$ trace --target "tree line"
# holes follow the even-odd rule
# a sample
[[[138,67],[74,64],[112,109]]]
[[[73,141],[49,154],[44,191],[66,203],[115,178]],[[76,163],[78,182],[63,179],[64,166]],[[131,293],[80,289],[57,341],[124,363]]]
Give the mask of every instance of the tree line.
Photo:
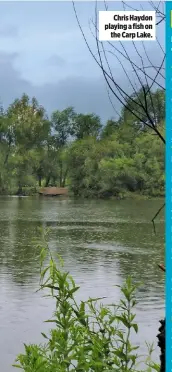
[[[152,196],[164,196],[164,147],[159,137],[149,127],[142,124],[146,120],[145,113],[140,111],[139,120],[134,114],[135,106],[132,107],[132,111],[126,108],[132,106],[132,102],[141,102],[144,98],[143,89],[126,99],[125,106],[121,109],[118,120],[110,119],[104,124],[98,115],[91,113],[87,114],[77,113],[73,107],[68,107],[62,111],[56,110],[48,117],[45,108],[41,106],[35,98],[30,98],[24,93],[21,99],[17,99],[5,110],[0,107],[0,194],[22,194],[35,192],[41,186],[53,186],[68,187],[75,196],[100,198],[124,195],[128,193],[137,193]],[[164,90],[157,89],[151,96],[147,103],[147,109],[159,133],[164,134],[165,106]]]

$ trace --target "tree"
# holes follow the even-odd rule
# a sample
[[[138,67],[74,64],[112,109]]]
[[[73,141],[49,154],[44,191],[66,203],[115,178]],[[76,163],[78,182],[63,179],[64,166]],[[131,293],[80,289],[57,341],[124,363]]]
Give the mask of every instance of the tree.
[[[87,137],[82,140],[74,141],[69,148],[69,175],[72,191],[77,195],[91,197],[105,197],[125,195],[128,192],[132,193],[135,192],[153,196],[162,196],[164,192],[164,159],[163,146],[157,137],[148,132],[138,132],[137,135],[133,127],[125,123],[125,125],[118,125],[113,134],[104,138],[96,140],[95,137]]]
[[[126,122],[130,120],[130,121],[134,126],[136,131],[141,131],[150,129],[149,128],[149,121],[153,122],[155,126],[159,130],[158,126],[164,119],[165,121],[165,94],[164,90],[160,89],[158,89],[150,94],[152,95],[148,97],[147,98],[147,111],[145,112],[144,108],[140,109],[140,118],[137,119],[136,116],[137,112],[136,111],[136,107],[135,102],[142,102],[142,105],[144,105],[144,91],[142,87],[138,92],[134,92],[131,97],[126,100],[126,105],[122,110],[120,118],[122,122]],[[144,87],[147,91],[150,87]],[[129,108],[132,108],[132,112],[130,112]],[[147,122],[147,125],[143,124]]]
[[[60,187],[64,186],[66,181],[67,173],[67,169],[64,170],[65,166],[64,165],[64,155],[63,157],[64,150],[67,145],[73,134],[73,127],[76,115],[73,107],[69,107],[61,111],[57,110],[52,113],[51,120],[52,125],[53,145],[55,149],[56,147],[56,152],[58,149],[58,154],[59,154],[58,158],[59,172],[59,183]]]
[[[96,138],[98,138],[102,127],[100,117],[94,114],[77,114],[76,113],[75,118],[73,125],[73,133],[76,139],[82,139],[85,137],[92,136]]]
[[[36,99],[32,97],[31,102],[28,96],[24,94],[21,98],[14,101],[9,107],[6,112],[5,117],[7,123],[7,127],[6,136],[9,150],[7,155],[9,156],[10,149],[12,149],[12,155],[11,164],[15,165],[15,170],[14,174],[16,177],[18,185],[18,193],[21,194],[22,192],[22,187],[25,185],[27,177],[25,177],[29,171],[29,169],[31,173],[31,163],[30,165],[31,158],[31,154],[30,150],[35,149],[40,149],[45,143],[48,136],[50,132],[50,123],[43,107],[39,105]]]
[[[38,104],[37,100],[34,98],[31,99],[31,103],[28,96],[24,94],[21,98],[14,101],[9,107],[7,111],[6,115],[8,119],[8,125],[9,135],[11,135],[13,144],[22,146],[26,149],[33,148],[34,146],[38,146],[42,145],[50,132],[50,123],[47,116],[44,108]]]
[[[66,145],[70,137],[73,133],[73,124],[75,119],[75,115],[76,115],[73,107],[69,107],[61,111],[57,110],[52,113],[51,119],[52,127],[54,138],[56,141],[57,146],[62,147]]]
[[[116,196],[130,192],[136,192],[155,196],[164,194],[164,164],[163,149],[158,138],[148,131],[133,122],[133,116],[130,112],[122,110],[119,121],[109,120],[105,127],[101,127],[100,118],[94,114],[78,114],[68,108],[62,112],[56,111],[53,123],[47,117],[44,109],[39,105],[35,99],[30,100],[26,95],[19,100],[15,100],[4,113],[1,109],[0,118],[0,189],[3,194],[6,190],[21,194],[28,188],[34,188],[43,186],[56,185],[63,187],[67,184],[75,195],[90,197],[103,197]],[[156,124],[160,133],[164,134],[164,120]],[[163,108],[164,95],[158,92],[159,106]],[[159,118],[163,118],[163,111],[159,109]],[[34,115],[34,109],[38,112],[40,107],[40,115]]]
[[[111,119],[110,120],[109,119],[104,127],[103,127],[101,135],[102,138],[105,138],[110,136],[114,133],[119,130],[119,123],[120,125],[119,121],[115,121]]]

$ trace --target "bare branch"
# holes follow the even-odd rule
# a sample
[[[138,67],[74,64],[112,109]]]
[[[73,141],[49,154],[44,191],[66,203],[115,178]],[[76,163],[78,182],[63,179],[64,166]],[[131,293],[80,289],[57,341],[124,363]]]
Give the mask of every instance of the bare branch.
[[[158,39],[157,44],[163,54],[162,60],[159,66],[157,66],[152,62],[143,42],[142,45],[144,53],[144,59],[135,42],[132,43],[136,54],[136,58],[130,57],[126,47],[123,42],[119,42],[120,48],[115,46],[112,42],[106,43],[111,47],[111,51],[106,49],[103,42],[100,42],[98,38],[98,9],[97,0],[95,2],[95,22],[91,22],[94,27],[94,33],[92,33],[95,40],[97,53],[95,54],[89,45],[87,39],[79,21],[74,2],[73,2],[73,7],[77,22],[87,47],[93,58],[101,70],[108,88],[108,94],[110,98],[110,91],[112,96],[118,100],[122,106],[124,108],[129,111],[138,122],[152,129],[157,136],[165,143],[165,140],[158,128],[157,125],[154,102],[152,96],[152,90],[156,86],[163,90],[166,88],[159,82],[159,79],[164,79],[164,75],[162,72],[164,68],[165,53]],[[117,61],[119,66],[122,68],[123,74],[128,80],[130,89],[132,89],[132,94],[127,93],[125,89],[117,82],[117,78],[112,71],[110,60],[108,58],[108,54],[114,57]],[[164,19],[165,15],[161,7],[162,3],[160,0],[157,5],[150,1],[150,5],[156,12],[158,22]],[[131,6],[127,3],[123,2],[123,9],[127,7],[133,10],[138,10]],[[130,74],[127,70],[124,61],[128,63],[130,67]],[[106,0],[104,0],[105,11],[109,10]],[[149,75],[147,63],[144,62],[146,57],[151,71]],[[142,99],[138,92],[142,91]],[[152,71],[155,71],[154,76],[152,76]],[[150,104],[151,106],[151,114],[150,111]],[[119,58],[123,58],[123,61]],[[141,4],[140,7],[142,9]]]
[[[155,235],[156,233],[155,224],[155,220],[158,216],[165,206],[165,202],[158,210],[154,216],[152,220],[154,231]]]

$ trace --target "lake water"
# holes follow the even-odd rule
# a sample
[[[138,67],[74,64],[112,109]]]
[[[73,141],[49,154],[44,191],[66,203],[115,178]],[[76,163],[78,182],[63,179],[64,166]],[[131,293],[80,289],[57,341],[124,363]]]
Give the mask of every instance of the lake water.
[[[139,327],[139,334],[135,337],[134,341],[141,345],[141,351],[146,352],[145,341],[156,343],[156,336],[158,329],[158,321],[164,317],[164,275],[156,264],[164,262],[164,227],[163,214],[160,215],[156,223],[156,236],[154,232],[151,220],[163,202],[158,200],[138,201],[100,201],[66,200],[50,198],[32,198],[2,197],[0,201],[0,235],[1,239],[0,256],[0,279],[1,289],[0,301],[1,323],[0,351],[1,371],[6,372],[16,371],[11,366],[17,354],[23,351],[23,343],[38,343],[42,341],[41,332],[45,331],[47,326],[42,322],[52,315],[53,304],[46,299],[42,297],[41,293],[36,291],[39,287],[39,258],[32,239],[37,235],[37,227],[50,228],[50,247],[52,251],[60,254],[64,260],[66,269],[71,273],[76,281],[81,287],[78,297],[85,300],[89,297],[106,296],[108,303],[119,301],[119,291],[115,286],[123,283],[127,276],[131,275],[134,281],[143,283],[137,293],[138,304],[136,310]],[[158,360],[158,347],[153,357]]]

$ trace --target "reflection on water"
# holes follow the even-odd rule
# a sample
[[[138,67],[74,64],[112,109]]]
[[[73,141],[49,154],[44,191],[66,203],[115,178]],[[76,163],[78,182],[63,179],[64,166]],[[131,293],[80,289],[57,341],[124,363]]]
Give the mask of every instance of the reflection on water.
[[[163,273],[158,269],[157,264],[164,261],[164,236],[163,215],[160,216],[156,223],[156,236],[153,231],[151,219],[161,204],[161,201],[78,201],[42,198],[9,198],[0,198],[0,234],[1,238],[0,265],[1,294],[0,299],[1,321],[1,334],[0,343],[2,371],[7,372],[13,371],[12,364],[17,353],[22,352],[23,342],[38,342],[42,341],[40,334],[47,327],[42,323],[51,315],[53,304],[42,298],[40,293],[35,293],[39,283],[39,258],[33,242],[38,227],[50,227],[50,246],[53,251],[59,253],[64,260],[66,269],[70,272],[81,287],[78,298],[83,299],[97,296],[106,297],[105,302],[117,301],[119,297],[119,290],[114,286],[122,283],[129,274],[134,280],[141,283],[137,296],[139,302],[137,306],[137,318],[140,330],[137,342],[141,345],[143,351],[145,351],[144,341],[156,342],[156,337],[159,319],[164,315],[164,280]]]

